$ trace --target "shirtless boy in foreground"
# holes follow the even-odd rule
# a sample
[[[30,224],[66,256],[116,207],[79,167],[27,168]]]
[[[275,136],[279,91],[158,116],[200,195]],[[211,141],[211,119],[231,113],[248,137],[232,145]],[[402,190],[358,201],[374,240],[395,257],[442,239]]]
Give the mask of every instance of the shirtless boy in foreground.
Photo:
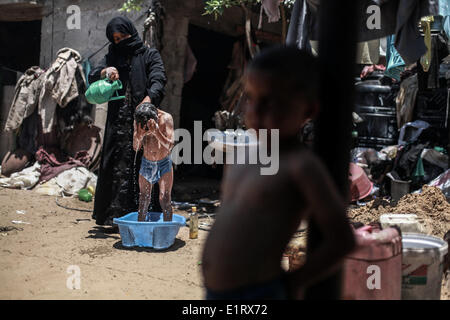
[[[138,221],[145,221],[148,209],[151,199],[151,192],[153,184],[159,182],[160,189],[159,200],[163,213],[164,221],[172,221],[171,193],[173,182],[173,173],[172,162],[170,154],[174,144],[174,134],[173,119],[170,114],[158,109],[153,105],[149,103],[142,103],[136,108],[135,115],[133,141],[133,150],[138,151],[141,147],[145,148],[141,163],[139,175],[139,185],[140,191],[139,198]]]
[[[248,128],[259,129],[279,129],[280,142],[279,169],[277,175],[260,175],[260,165],[233,165],[226,169],[222,189],[222,205],[205,244],[202,261],[203,273],[207,299],[282,299],[301,298],[304,288],[337,270],[345,254],[349,253],[355,245],[352,230],[345,216],[346,210],[344,202],[320,160],[310,151],[300,146],[296,137],[306,120],[314,116],[318,109],[317,94],[318,78],[315,58],[297,49],[283,47],[264,51],[252,61],[246,73],[245,90],[247,101],[245,120]],[[296,271],[284,274],[281,267],[282,256],[288,243],[298,228],[302,219],[313,219],[324,236],[322,246],[308,257],[305,265]]]

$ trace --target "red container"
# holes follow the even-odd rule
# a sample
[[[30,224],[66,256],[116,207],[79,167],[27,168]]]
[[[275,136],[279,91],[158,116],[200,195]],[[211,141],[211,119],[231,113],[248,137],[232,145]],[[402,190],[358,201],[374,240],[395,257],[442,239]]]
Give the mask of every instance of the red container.
[[[381,230],[370,226],[366,226],[355,230],[355,235],[357,246],[355,250],[345,258],[343,272],[343,286],[342,299],[347,300],[401,300],[402,264],[402,243],[400,233],[394,228],[389,228]]]

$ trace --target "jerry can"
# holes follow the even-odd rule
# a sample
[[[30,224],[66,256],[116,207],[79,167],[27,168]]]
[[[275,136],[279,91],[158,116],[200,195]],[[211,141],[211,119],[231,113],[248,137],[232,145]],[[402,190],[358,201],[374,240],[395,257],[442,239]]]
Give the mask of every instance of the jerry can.
[[[346,300],[401,300],[402,286],[402,245],[401,232],[399,229],[391,227],[382,230],[373,226],[364,226],[354,231],[356,242],[356,249],[345,257],[343,266],[342,289],[342,298]]]

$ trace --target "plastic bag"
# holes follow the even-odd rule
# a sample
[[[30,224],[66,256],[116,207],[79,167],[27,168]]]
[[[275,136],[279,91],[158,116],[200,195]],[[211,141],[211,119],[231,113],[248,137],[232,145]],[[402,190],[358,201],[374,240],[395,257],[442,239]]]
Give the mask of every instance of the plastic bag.
[[[429,183],[428,184],[429,186],[433,186],[439,188],[443,193],[446,197],[449,202],[450,200],[450,169],[440,175]]]

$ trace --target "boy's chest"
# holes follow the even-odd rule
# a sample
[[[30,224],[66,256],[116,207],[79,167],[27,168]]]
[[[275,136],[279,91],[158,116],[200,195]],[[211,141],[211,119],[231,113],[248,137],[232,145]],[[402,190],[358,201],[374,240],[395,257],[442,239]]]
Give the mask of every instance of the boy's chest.
[[[155,153],[159,147],[159,142],[154,135],[149,135],[144,138],[144,148],[149,152],[153,152]]]
[[[261,175],[260,166],[255,165],[253,166],[245,166],[245,168],[236,168],[229,174],[227,183],[225,184],[226,192],[232,201],[259,201],[266,202],[270,200],[281,196],[290,190],[292,191],[289,181],[289,177],[281,169],[276,175]]]

